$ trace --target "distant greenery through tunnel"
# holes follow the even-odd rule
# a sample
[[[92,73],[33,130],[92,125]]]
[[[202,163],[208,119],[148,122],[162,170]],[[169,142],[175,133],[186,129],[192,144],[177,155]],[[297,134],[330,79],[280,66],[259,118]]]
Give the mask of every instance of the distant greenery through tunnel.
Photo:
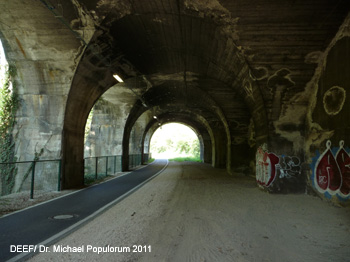
[[[171,160],[182,161],[200,161],[200,146],[198,138],[196,134],[192,129],[185,125],[177,123],[169,123],[171,124],[166,124],[157,129],[153,135],[151,141],[151,146],[150,151],[152,154],[152,158],[166,158]]]

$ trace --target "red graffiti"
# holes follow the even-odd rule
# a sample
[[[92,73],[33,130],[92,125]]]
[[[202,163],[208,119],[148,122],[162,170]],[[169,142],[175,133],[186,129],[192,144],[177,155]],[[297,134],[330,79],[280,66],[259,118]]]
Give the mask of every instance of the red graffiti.
[[[267,187],[271,185],[274,180],[276,176],[276,165],[278,164],[279,160],[279,159],[275,154],[266,152],[260,146],[257,151],[256,158],[256,178],[257,182],[263,186]]]
[[[349,154],[345,151],[343,147],[344,145],[344,141],[340,141],[340,148],[336,155],[336,160],[338,164],[340,171],[342,175],[342,184],[340,188],[340,192],[345,196],[350,195],[350,158]]]
[[[350,194],[350,157],[343,147],[344,145],[344,141],[340,141],[340,148],[337,153],[335,158],[331,150],[331,142],[327,140],[327,148],[323,154],[320,157],[316,163],[315,170],[314,180],[316,188],[319,192],[323,193],[327,192],[332,195],[339,194],[342,196],[346,196]]]

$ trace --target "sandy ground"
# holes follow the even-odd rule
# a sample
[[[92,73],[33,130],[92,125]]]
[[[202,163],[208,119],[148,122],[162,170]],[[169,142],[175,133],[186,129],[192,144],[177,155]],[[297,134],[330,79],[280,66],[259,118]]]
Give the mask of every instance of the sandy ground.
[[[193,261],[198,262],[203,261],[246,261],[297,262],[295,261],[312,262],[342,262],[349,261],[350,253],[350,209],[334,207],[318,198],[307,195],[270,195],[258,189],[254,180],[246,177],[237,178],[227,175],[224,170],[217,170],[205,164],[172,162],[164,172],[122,201],[72,234],[55,244],[73,247],[84,247],[84,252],[74,253],[53,252],[53,246],[49,248],[50,253],[40,253],[29,261],[139,261],[148,262],[173,261],[178,262]],[[86,250],[89,244],[94,247],[121,247],[127,252],[104,252],[99,254]],[[143,252],[128,252],[127,248],[139,244]]]

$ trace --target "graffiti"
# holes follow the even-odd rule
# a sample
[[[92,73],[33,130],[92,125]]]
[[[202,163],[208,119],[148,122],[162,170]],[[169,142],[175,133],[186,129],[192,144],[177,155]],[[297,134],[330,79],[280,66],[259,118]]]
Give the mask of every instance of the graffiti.
[[[324,108],[327,114],[330,115],[336,115],[342,110],[345,100],[346,96],[346,92],[344,88],[337,86],[333,86],[333,87],[326,91],[323,98],[323,102]]]
[[[332,196],[337,195],[341,197],[345,197],[350,196],[350,157],[348,153],[344,148],[344,140],[340,141],[340,146],[336,154],[334,154],[331,148],[331,141],[328,140],[326,144],[326,150],[322,154],[317,160],[313,171],[313,179],[314,185],[319,192],[328,194]]]
[[[268,69],[266,67],[258,66],[260,67],[256,67],[249,70],[250,77],[255,81],[258,80],[262,80],[268,77]]]
[[[249,80],[245,80],[243,85],[247,95],[248,96],[252,98],[252,100],[254,100],[253,89],[251,82]]]
[[[323,53],[320,51],[315,51],[310,53],[305,56],[305,60],[304,60],[306,64],[318,64],[319,62],[322,58]]]
[[[267,85],[269,88],[271,92],[272,98],[272,106],[273,110],[271,112],[271,120],[278,120],[282,111],[282,102],[285,95],[289,88],[295,85],[295,83],[291,78],[291,72],[288,68],[283,68],[277,71],[273,75],[268,78]]]
[[[272,89],[276,88],[278,86],[282,86],[287,88],[291,87],[295,85],[295,83],[291,78],[291,74],[292,72],[287,68],[282,68],[275,72],[276,73],[272,75],[268,78],[267,85],[269,87]]]
[[[300,166],[301,162],[299,158],[295,156],[289,157],[291,156],[280,156],[279,161],[279,162],[276,166],[277,175],[279,172],[279,178],[291,178],[296,176],[300,174],[301,172],[301,168]]]
[[[350,158],[349,154],[345,151],[344,146],[344,141],[340,141],[340,148],[337,153],[336,156],[336,160],[338,164],[340,171],[342,175],[342,184],[340,188],[340,193],[344,196],[349,196],[350,194]]]
[[[261,147],[259,147],[256,154],[256,179],[259,184],[263,186],[268,187],[272,184],[275,179],[276,175],[276,165],[278,164],[279,160],[279,159],[276,155],[272,153],[268,153],[266,150]]]
[[[300,167],[301,162],[299,158],[295,156],[282,156],[284,155],[278,157],[276,154],[267,152],[266,145],[262,145],[264,146],[258,148],[256,155],[256,179],[259,184],[263,186],[268,187],[272,184],[277,177],[281,179],[290,179],[297,176],[301,173],[301,165]]]

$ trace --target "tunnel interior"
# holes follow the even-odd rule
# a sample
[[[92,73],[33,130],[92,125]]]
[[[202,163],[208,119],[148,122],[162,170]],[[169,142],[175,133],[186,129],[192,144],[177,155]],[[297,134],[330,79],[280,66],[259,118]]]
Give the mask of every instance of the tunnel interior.
[[[185,117],[192,125],[203,125],[200,129],[211,135],[211,162],[215,167],[226,168],[230,173],[233,168],[249,167],[249,162],[242,155],[242,151],[253,157],[255,152],[247,142],[248,131],[251,130],[250,136],[257,134],[262,143],[267,137],[267,128],[266,113],[262,107],[263,99],[255,83],[249,79],[251,73],[242,53],[237,47],[230,35],[224,32],[223,26],[207,18],[202,18],[192,14],[171,14],[166,11],[155,16],[146,14],[129,14],[119,19],[108,18],[101,24],[108,24],[109,31],[95,33],[85,51],[75,74],[69,95],[73,100],[67,102],[64,132],[64,146],[72,147],[78,141],[76,136],[70,137],[70,129],[83,130],[84,121],[75,123],[75,128],[69,120],[70,116],[75,117],[71,112],[89,110],[101,95],[112,86],[119,87],[111,76],[116,73],[124,80],[126,88],[131,90],[135,95],[129,103],[132,104],[123,132],[123,166],[127,167],[130,150],[130,134],[138,120],[146,111],[150,114],[168,115],[178,121]],[[82,100],[75,96],[75,89],[81,93],[84,88],[90,95],[88,99]],[[196,25],[195,36],[185,31]],[[67,162],[66,169],[79,168],[74,162],[72,166]],[[97,76],[87,82],[85,77],[81,79],[82,75]],[[76,158],[69,155],[63,155],[64,161]],[[253,132],[255,121],[260,128]],[[86,111],[80,119],[86,119]],[[75,151],[63,149],[63,153]],[[194,115],[193,120],[185,116]],[[206,45],[211,38],[212,45]]]
[[[350,175],[347,164],[349,160],[347,116],[349,81],[347,72],[349,68],[349,17],[350,5],[346,0],[335,3],[326,0],[288,1],[269,0],[245,1],[212,0],[208,1],[158,0],[145,1],[111,0],[77,0],[61,3],[43,0],[20,4],[19,9],[17,0],[0,4],[0,13],[7,23],[0,23],[0,35],[9,63],[15,66],[18,73],[14,79],[21,100],[12,134],[16,144],[14,151],[18,161],[36,158],[60,158],[62,162],[61,178],[62,188],[81,187],[84,177],[84,156],[111,155],[121,154],[123,171],[129,168],[129,154],[149,154],[149,140],[160,123],[180,122],[196,130],[201,143],[203,161],[217,168],[224,168],[229,175],[256,175],[257,185],[269,192],[313,192],[332,201],[349,201]],[[92,108],[91,131],[84,141],[86,123]],[[322,157],[332,151],[333,162],[325,162]],[[25,15],[28,8],[36,13],[37,17]],[[334,177],[326,173],[327,167],[332,168]],[[344,158],[336,160],[341,153]]]

